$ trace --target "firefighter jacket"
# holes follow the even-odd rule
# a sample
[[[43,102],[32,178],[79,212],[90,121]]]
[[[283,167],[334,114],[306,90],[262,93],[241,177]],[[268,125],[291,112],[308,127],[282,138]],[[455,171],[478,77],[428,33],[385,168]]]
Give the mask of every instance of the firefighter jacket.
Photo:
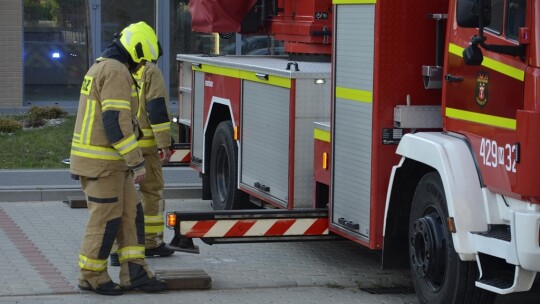
[[[157,149],[169,148],[171,146],[170,121],[167,106],[166,90],[164,78],[159,68],[153,62],[146,62],[145,66],[142,67],[133,75],[138,84],[139,90],[139,109],[137,114],[140,127],[143,133],[143,137],[138,141],[144,155],[156,153]]]
[[[136,118],[138,106],[136,89],[131,75],[126,66],[118,60],[100,57],[97,61],[89,70],[85,76],[82,85],[72,144],[70,160],[71,174],[90,177],[100,177],[106,172],[131,169],[138,172],[144,169],[144,160],[137,141],[139,133]]]

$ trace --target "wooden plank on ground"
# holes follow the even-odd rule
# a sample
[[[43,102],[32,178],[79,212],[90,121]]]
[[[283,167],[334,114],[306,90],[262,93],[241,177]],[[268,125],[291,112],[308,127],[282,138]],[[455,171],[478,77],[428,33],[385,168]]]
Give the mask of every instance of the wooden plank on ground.
[[[66,201],[63,201],[71,208],[87,208],[87,204],[86,199],[84,196],[68,196]]]
[[[167,289],[171,290],[194,289],[211,289],[211,278],[204,270],[200,269],[183,269],[181,270],[155,270],[155,273],[158,278],[164,280],[167,285]]]

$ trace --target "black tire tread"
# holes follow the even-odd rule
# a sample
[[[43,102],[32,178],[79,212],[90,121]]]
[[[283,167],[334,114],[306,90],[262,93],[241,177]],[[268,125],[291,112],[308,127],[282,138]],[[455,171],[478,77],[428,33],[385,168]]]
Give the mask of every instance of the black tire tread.
[[[234,141],[233,136],[234,129],[231,121],[227,120],[228,121],[222,121],[218,126],[214,134],[211,151],[210,181],[212,197],[213,201],[212,206],[215,210],[224,210],[243,209],[245,204],[244,193],[238,189],[237,180],[236,176],[238,171],[238,152],[236,144]],[[232,163],[229,163],[229,167],[233,170],[234,181],[230,185],[231,191],[230,191],[226,202],[216,202],[218,195],[215,195],[215,183],[213,175],[216,169],[213,167],[215,154],[214,147],[222,144],[228,146],[233,154]]]
[[[459,260],[459,256],[455,252],[452,241],[451,236],[449,238],[448,251],[451,258],[457,260],[454,264],[449,266],[449,268],[455,268],[457,273],[454,279],[446,277],[445,282],[450,281],[455,285],[442,287],[446,292],[436,296],[436,300],[431,300],[424,298],[421,290],[416,290],[420,303],[439,304],[492,304],[495,300],[496,294],[486,290],[476,287],[475,282],[478,275],[477,266],[475,262],[463,261]],[[411,209],[411,217],[415,212],[415,208],[419,208],[415,203],[417,196],[422,195],[422,186],[428,183],[437,184],[443,191],[441,197],[445,197],[442,182],[438,172],[432,171],[422,177],[416,188]],[[446,201],[444,198],[439,207],[442,213],[441,217],[448,217]],[[420,207],[424,207],[430,204],[436,205],[439,203],[434,203],[430,201],[426,203],[427,198],[423,197],[418,199]],[[421,279],[417,280],[412,272],[412,278],[415,283],[415,290]],[[449,231],[444,223],[444,230]],[[411,223],[416,219],[410,219]]]

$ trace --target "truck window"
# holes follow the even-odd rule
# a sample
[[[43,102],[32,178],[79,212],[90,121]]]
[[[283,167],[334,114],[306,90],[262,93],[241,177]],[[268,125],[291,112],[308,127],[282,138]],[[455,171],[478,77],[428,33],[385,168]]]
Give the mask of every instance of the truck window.
[[[490,31],[499,35],[502,33],[503,24],[504,8],[504,0],[491,0],[491,21],[490,25],[485,28]]]
[[[525,26],[525,18],[526,4],[525,0],[509,0],[507,3],[506,28],[505,26],[506,35],[508,38],[516,40],[518,39],[519,32],[519,28]]]

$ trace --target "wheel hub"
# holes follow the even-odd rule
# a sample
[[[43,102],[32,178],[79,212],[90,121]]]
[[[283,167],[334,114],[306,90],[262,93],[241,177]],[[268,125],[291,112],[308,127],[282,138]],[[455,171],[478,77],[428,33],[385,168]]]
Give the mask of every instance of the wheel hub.
[[[413,228],[410,234],[411,258],[413,269],[420,277],[429,282],[432,286],[436,288],[441,286],[443,280],[446,267],[446,242],[441,218],[436,212],[432,212],[416,220],[413,224]]]

